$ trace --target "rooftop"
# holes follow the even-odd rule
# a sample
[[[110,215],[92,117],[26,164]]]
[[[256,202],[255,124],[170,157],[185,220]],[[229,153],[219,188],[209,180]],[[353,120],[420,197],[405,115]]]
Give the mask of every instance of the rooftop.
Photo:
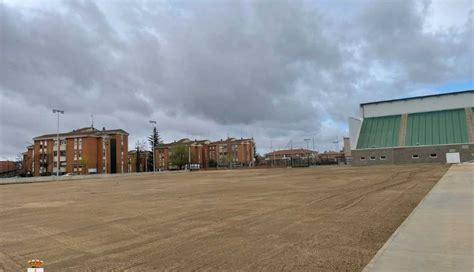
[[[72,131],[64,133],[60,133],[58,137],[64,137],[85,136],[99,136],[111,134],[123,134],[127,135],[129,134],[125,131],[121,129],[116,129],[106,130],[104,127],[101,131],[93,127],[83,127],[85,128],[76,129]],[[47,134],[39,136],[34,138],[34,140],[56,138],[57,136],[56,132],[52,134]]]
[[[401,101],[405,101],[410,100],[427,98],[434,97],[439,97],[451,95],[455,95],[467,93],[474,93],[474,90],[464,90],[466,91],[462,91],[443,93],[435,94],[420,96],[411,97],[395,99],[387,100],[376,101],[364,103],[360,104],[360,106],[370,105],[371,104],[388,103]]]

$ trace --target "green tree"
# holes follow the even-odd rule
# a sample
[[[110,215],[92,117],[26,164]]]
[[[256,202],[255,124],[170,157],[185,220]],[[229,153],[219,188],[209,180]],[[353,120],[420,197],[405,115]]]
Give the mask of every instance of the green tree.
[[[210,159],[208,163],[209,167],[213,168],[217,167],[217,163],[214,159]]]
[[[79,166],[80,165],[82,169],[82,173],[87,173],[88,171],[87,167],[88,163],[88,162],[87,158],[83,157],[82,158],[79,162]]]
[[[178,166],[179,169],[182,169],[184,165],[188,163],[188,150],[186,146],[182,144],[181,144],[172,148],[172,153],[170,157],[170,160],[172,164]]]
[[[149,171],[152,171],[153,169],[153,151],[155,150],[156,146],[162,143],[159,133],[156,127],[154,127],[151,135],[149,137],[148,135],[148,140],[150,147],[151,151],[151,155],[147,157],[149,158],[148,159],[146,163],[146,166]]]

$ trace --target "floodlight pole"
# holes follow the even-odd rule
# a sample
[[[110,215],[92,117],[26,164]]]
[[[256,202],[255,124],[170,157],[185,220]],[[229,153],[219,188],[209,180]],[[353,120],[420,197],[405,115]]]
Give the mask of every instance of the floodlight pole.
[[[155,152],[156,144],[154,134],[154,129],[152,133],[153,140],[152,143],[152,147],[153,151],[152,149],[153,165],[153,172],[156,172],[155,156]],[[154,124],[155,125],[154,128],[156,127],[156,121],[152,120],[149,121],[150,124]]]
[[[59,114],[64,114],[64,110],[54,109],[52,111],[53,113],[57,113],[57,161],[56,176],[59,176],[60,158],[60,151],[59,134]]]

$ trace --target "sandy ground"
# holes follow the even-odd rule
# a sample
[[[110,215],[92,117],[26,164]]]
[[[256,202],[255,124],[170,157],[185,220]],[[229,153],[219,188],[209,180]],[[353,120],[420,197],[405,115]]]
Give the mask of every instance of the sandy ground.
[[[41,259],[45,261],[45,271],[126,270],[257,270],[356,271],[361,270],[418,203],[447,170],[448,166],[430,165],[431,166],[364,167],[360,168],[340,167],[289,169],[214,171],[147,176],[0,186],[0,271],[24,271],[28,259]]]

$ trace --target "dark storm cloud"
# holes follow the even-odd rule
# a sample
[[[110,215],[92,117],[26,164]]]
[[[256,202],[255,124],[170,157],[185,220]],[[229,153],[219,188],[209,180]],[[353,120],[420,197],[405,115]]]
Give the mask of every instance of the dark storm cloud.
[[[0,3],[0,90],[2,122],[0,128],[0,153],[10,155],[19,152],[32,137],[55,129],[55,118],[50,111],[54,106],[67,109],[61,126],[64,130],[89,125],[91,113],[95,114],[96,126],[121,127],[131,132],[130,146],[138,139],[143,139],[149,129],[148,119],[156,119],[166,140],[187,136],[217,139],[229,136],[254,136],[261,147],[270,147],[269,141],[288,143],[289,139],[318,138],[328,148],[335,136],[346,133],[343,123],[347,116],[357,114],[358,103],[372,100],[399,97],[449,81],[473,79],[472,57],[473,51],[472,13],[465,25],[444,30],[426,31],[430,2],[394,1],[364,1],[355,6],[349,2],[252,1],[185,1],[179,2],[135,1],[48,1],[50,2]]]

